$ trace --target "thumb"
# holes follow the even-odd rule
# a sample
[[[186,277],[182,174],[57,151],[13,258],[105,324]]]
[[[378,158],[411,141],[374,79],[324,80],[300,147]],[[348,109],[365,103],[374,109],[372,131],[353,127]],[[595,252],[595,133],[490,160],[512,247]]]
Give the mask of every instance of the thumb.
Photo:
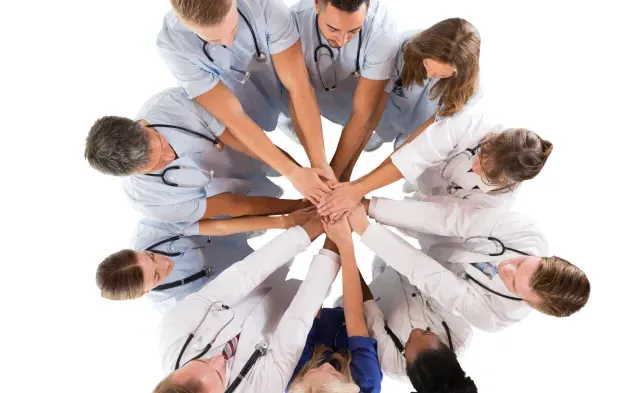
[[[332,180],[333,178],[332,174],[328,174],[327,171],[327,169],[317,168],[311,168],[317,175],[327,180]]]

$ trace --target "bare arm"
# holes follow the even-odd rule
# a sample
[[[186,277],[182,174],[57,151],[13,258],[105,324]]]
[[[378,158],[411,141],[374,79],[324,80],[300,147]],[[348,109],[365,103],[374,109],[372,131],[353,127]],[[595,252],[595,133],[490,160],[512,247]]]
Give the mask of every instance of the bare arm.
[[[217,220],[207,219],[199,221],[199,234],[211,236],[224,236],[238,233],[268,229],[287,229],[298,225],[302,225],[314,217],[316,210],[312,207],[298,210],[292,214],[277,216],[250,216]]]
[[[254,153],[250,150],[231,132],[226,129],[218,138],[223,144],[233,149],[259,161],[264,162],[258,155]],[[298,166],[301,166],[289,153],[277,146],[276,146],[283,154]]]
[[[292,116],[295,112],[298,128],[296,128],[310,161],[312,167],[323,168],[327,166],[319,107],[317,103],[312,85],[311,85],[302,50],[301,42],[299,39],[295,44],[280,53],[272,55],[275,69],[281,81],[289,93]]]
[[[206,199],[206,208],[203,218],[209,218],[221,216],[239,217],[246,216],[266,215],[287,214],[306,206],[304,200],[292,200],[269,197],[252,196],[248,196],[230,193],[222,193]]]
[[[384,88],[387,82],[386,80],[373,80],[361,77],[358,83],[353,100],[353,108],[351,116],[348,122],[342,132],[336,152],[330,164],[336,176],[340,177],[352,160],[357,160],[361,151],[360,147],[365,140],[366,135],[370,135],[373,131],[372,125],[373,125],[375,118],[377,106],[384,92]]]

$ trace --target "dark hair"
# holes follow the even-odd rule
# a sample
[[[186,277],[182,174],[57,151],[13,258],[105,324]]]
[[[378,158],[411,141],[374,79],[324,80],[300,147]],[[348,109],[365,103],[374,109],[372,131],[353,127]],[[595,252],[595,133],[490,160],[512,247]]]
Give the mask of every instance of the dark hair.
[[[97,120],[92,126],[86,139],[85,152],[85,158],[93,168],[104,174],[119,176],[131,175],[138,169],[146,165],[150,148],[148,137],[142,125],[135,121],[127,118],[115,116],[105,116]]]
[[[234,4],[233,0],[171,0],[171,4],[175,12],[182,20],[196,25],[205,27],[214,26],[224,21]]]
[[[437,349],[428,349],[419,353],[411,364],[407,363],[406,373],[417,393],[477,393],[477,389],[475,384],[471,378],[467,376],[458,361],[455,354],[450,348],[443,344]]]
[[[352,13],[360,9],[360,8],[364,3],[368,8],[370,4],[370,0],[319,0],[319,3],[322,9],[326,8],[327,5],[330,4],[340,10],[345,11],[349,13]]]
[[[144,294],[144,281],[142,268],[138,265],[135,252],[129,249],[123,249],[107,257],[99,264],[96,274],[96,283],[101,292],[101,296],[107,299],[114,300],[127,300],[139,298]]]
[[[454,76],[447,78],[441,79],[430,89],[429,98],[434,99],[439,97],[443,107],[438,112],[441,116],[448,117],[458,113],[475,93],[478,87],[479,61],[481,40],[477,29],[469,22],[460,18],[451,18],[440,22],[411,38],[405,45],[403,49],[403,56],[404,64],[401,75],[402,84],[406,87],[416,84],[422,88],[427,77],[427,72],[423,64],[424,59],[430,59],[453,66],[455,70]]]

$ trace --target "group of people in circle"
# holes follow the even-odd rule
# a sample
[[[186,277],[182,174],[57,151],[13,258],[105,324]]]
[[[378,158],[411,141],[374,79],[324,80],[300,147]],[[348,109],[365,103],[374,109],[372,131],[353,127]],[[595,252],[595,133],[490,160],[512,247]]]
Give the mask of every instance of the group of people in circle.
[[[115,301],[146,297],[163,314],[158,341],[166,377],[156,385],[154,393],[284,392],[307,393],[380,393],[382,377],[409,381],[418,393],[472,393],[478,389],[457,360],[471,344],[474,328],[494,333],[524,319],[533,309],[554,317],[568,317],[582,308],[589,298],[590,284],[583,271],[563,258],[550,255],[549,245],[534,220],[510,209],[522,182],[532,179],[542,170],[554,146],[527,128],[507,128],[489,121],[476,107],[482,96],[479,74],[480,36],[473,24],[461,18],[449,18],[421,31],[400,31],[389,8],[379,0],[302,0],[289,8],[279,0],[171,0],[172,9],[165,16],[155,45],[178,84],[150,97],[134,118],[107,115],[93,123],[86,140],[85,157],[91,167],[104,174],[121,177],[125,193],[140,215],[131,247],[109,255],[97,266],[96,281],[102,297]],[[352,180],[352,171],[362,152],[374,150],[391,141],[395,151],[364,177]],[[326,238],[303,280],[286,279],[293,259],[324,233]],[[278,128],[304,148],[311,166],[302,166],[264,134]],[[352,232],[376,255],[372,265],[372,282],[366,283],[357,267]],[[337,148],[330,161],[325,153],[321,116],[343,127]],[[410,199],[396,200],[368,196],[373,191],[402,179]],[[255,252],[246,240],[273,228],[286,230]],[[343,295],[333,308],[321,307],[340,269]],[[303,197],[299,199],[282,199],[283,190],[269,178],[284,176]],[[418,249],[388,228],[393,227],[418,240]]]

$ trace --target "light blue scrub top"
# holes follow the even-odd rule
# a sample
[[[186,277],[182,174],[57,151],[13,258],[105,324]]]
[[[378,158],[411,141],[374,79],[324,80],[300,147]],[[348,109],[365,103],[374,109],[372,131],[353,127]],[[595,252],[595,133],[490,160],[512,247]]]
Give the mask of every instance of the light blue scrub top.
[[[337,86],[335,90],[328,92],[323,88],[314,57],[314,53],[319,44],[316,32],[316,14],[314,0],[302,0],[291,8],[300,34],[306,64],[322,116],[339,125],[346,125],[352,113],[352,102],[359,79],[351,75],[356,69],[356,62],[358,50],[359,35],[357,34],[342,48],[331,48],[334,56],[336,75],[335,79],[330,62],[320,61],[320,70],[324,82],[327,87],[332,87],[333,81],[337,79]],[[387,80],[393,67],[398,49],[398,35],[395,22],[385,6],[376,0],[371,1],[362,29],[362,47],[360,51],[360,67],[362,77],[373,80]],[[330,46],[320,31],[322,44]],[[329,54],[324,48],[320,53]]]
[[[157,38],[157,49],[172,73],[189,98],[193,99],[209,91],[220,81],[236,95],[246,112],[263,130],[272,131],[276,126],[279,112],[289,115],[288,94],[277,75],[270,55],[282,52],[298,41],[299,36],[289,10],[281,0],[237,0],[237,7],[246,16],[256,35],[260,51],[268,56],[265,63],[258,63],[254,57],[256,50],[250,29],[242,17],[238,14],[238,29],[236,38],[232,46],[228,48],[212,43],[206,44],[206,49],[215,63],[210,62],[203,51],[203,41],[183,24],[172,11],[165,16],[162,29]],[[250,70],[250,79],[243,84],[230,77],[229,70],[232,66],[237,69]],[[230,51],[240,59],[241,64],[237,61]]]
[[[150,291],[145,297],[160,313],[165,313],[179,301],[190,294],[199,290],[208,282],[234,263],[243,259],[254,251],[248,244],[245,233],[229,236],[211,237],[211,243],[207,244],[207,236],[199,236],[196,226],[181,228],[175,225],[144,219],[138,223],[133,235],[132,246],[133,250],[144,250],[148,247],[158,242],[178,235],[183,237],[173,242],[154,247],[154,250],[166,252],[185,252],[179,256],[169,257],[174,263],[173,271],[163,283],[169,283],[186,278],[201,271],[207,266],[214,270],[205,277],[199,279],[185,285],[161,291]]]
[[[399,83],[404,62],[404,44],[414,36],[419,34],[422,30],[413,30],[401,34],[401,44],[385,91],[390,94],[383,116],[375,132],[386,142],[391,141],[401,134],[411,134],[415,131],[427,120],[437,113],[439,97],[435,100],[429,98],[430,91],[439,79],[431,78],[424,80],[424,87],[414,85],[406,87],[396,87],[396,83]],[[455,113],[454,117],[462,113],[470,114],[484,94],[480,86],[459,113]],[[443,120],[439,115],[436,120]]]
[[[249,195],[270,196],[275,197],[281,194],[281,189],[268,179],[265,174],[269,167],[258,161],[228,147],[219,152],[210,141],[175,129],[163,127],[154,128],[165,137],[179,157],[167,166],[182,165],[193,169],[183,169],[171,171],[168,179],[185,185],[202,184],[202,187],[175,187],[164,184],[160,177],[141,175],[126,176],[122,180],[124,189],[135,210],[147,217],[154,220],[188,226],[203,218],[206,206],[206,198],[222,193],[227,192]],[[154,96],[145,103],[136,118],[145,120],[152,124],[159,123],[183,127],[210,137],[221,135],[225,129],[203,106],[185,96],[180,88],[175,87],[166,90]],[[213,179],[209,184],[202,181],[204,177],[196,168],[209,172],[214,170]]]

